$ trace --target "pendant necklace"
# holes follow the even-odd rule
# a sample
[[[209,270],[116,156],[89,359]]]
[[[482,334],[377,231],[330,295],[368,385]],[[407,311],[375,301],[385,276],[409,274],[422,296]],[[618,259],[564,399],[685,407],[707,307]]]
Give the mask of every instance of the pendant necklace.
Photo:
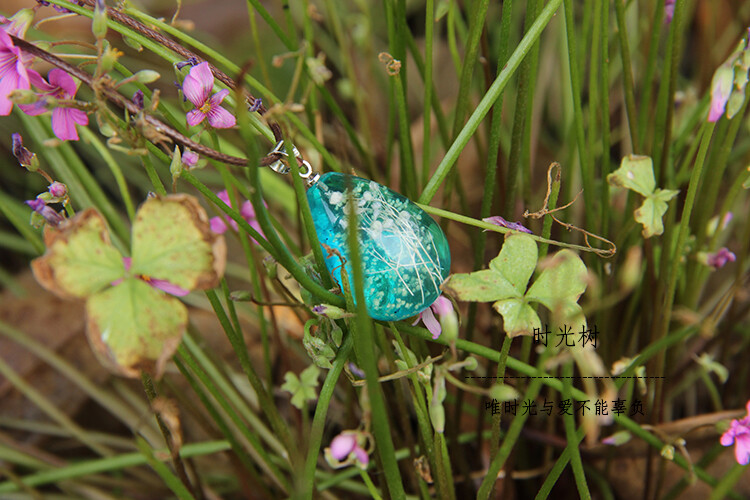
[[[306,195],[319,241],[324,251],[326,267],[338,286],[343,290],[341,276],[342,258],[347,275],[351,276],[347,231],[350,193],[357,211],[358,233],[364,282],[364,296],[368,313],[374,320],[397,321],[416,315],[431,305],[441,293],[440,286],[449,274],[450,252],[446,237],[437,222],[415,203],[404,196],[374,181],[339,172],[330,172],[320,175],[314,172],[309,162],[302,159],[296,147],[292,147],[292,153],[302,169],[299,174],[307,183]],[[291,169],[280,158],[288,158],[283,139],[279,141],[262,163],[279,173],[286,174]]]

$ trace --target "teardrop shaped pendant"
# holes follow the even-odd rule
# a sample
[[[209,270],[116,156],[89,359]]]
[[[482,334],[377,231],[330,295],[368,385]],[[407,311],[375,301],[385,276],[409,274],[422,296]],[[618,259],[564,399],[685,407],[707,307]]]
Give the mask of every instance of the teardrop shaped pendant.
[[[342,173],[330,172],[321,176],[306,192],[317,234],[324,251],[326,267],[341,288],[341,271],[343,258],[347,275],[352,277],[347,240],[349,189],[356,207],[360,229],[358,233],[364,278],[364,296],[369,315],[378,320],[395,321],[414,316],[432,304],[440,294],[440,285],[448,277],[450,265],[450,251],[445,235],[437,223],[411,200],[376,182]],[[334,252],[327,252],[326,246],[337,251],[341,258]]]

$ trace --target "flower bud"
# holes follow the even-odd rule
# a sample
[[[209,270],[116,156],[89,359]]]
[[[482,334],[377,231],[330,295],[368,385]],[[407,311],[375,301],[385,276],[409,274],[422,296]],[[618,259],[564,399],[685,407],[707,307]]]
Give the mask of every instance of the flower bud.
[[[137,90],[134,94],[132,98],[132,102],[140,109],[144,109],[144,94],[141,90]]]
[[[316,314],[324,316],[334,320],[352,316],[352,314],[338,307],[326,304],[320,304],[313,307],[312,311]]]
[[[15,132],[12,136],[12,150],[14,155],[21,165],[31,172],[37,171],[39,167],[39,163],[36,155],[23,146],[23,140],[21,135]]]
[[[59,199],[64,198],[67,194],[67,187],[65,184],[55,181],[48,187],[48,192],[55,198]]]
[[[504,384],[494,384],[489,390],[489,396],[491,399],[495,399],[502,402],[518,399],[520,395],[518,391],[514,388],[508,385]]]
[[[47,205],[43,199],[35,199],[33,200],[27,200],[25,203],[45,219],[47,223],[55,227],[59,225],[65,219],[53,209]]]
[[[25,105],[34,104],[40,99],[37,95],[33,90],[25,89],[16,89],[11,92],[8,97],[13,103],[18,104],[23,104]]]
[[[602,444],[605,444],[613,446],[620,446],[626,443],[630,440],[632,436],[629,431],[619,431],[602,440]]]
[[[92,22],[92,32],[97,39],[101,39],[105,38],[107,31],[107,16],[106,11],[107,9],[104,0],[96,0]]]
[[[159,79],[161,75],[157,71],[149,70],[142,70],[137,72],[134,76],[137,82],[146,84],[151,83]]]
[[[186,167],[191,168],[196,166],[199,158],[198,154],[186,148],[182,154],[182,162]]]

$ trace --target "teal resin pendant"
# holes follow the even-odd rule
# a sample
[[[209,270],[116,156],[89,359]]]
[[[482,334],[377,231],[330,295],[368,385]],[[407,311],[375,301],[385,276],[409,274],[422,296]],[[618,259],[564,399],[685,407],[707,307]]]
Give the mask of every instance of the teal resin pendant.
[[[364,278],[364,296],[369,315],[376,320],[395,321],[414,316],[432,304],[440,294],[440,285],[448,277],[450,265],[450,252],[444,233],[434,219],[409,199],[376,182],[345,174],[330,172],[321,176],[319,180],[308,189],[307,196],[317,234],[324,252],[326,267],[341,288],[341,260],[339,256],[326,250],[326,246],[336,250],[346,262],[346,275],[352,277],[347,238],[348,212],[349,208],[347,190],[351,189],[359,223],[359,240]]]

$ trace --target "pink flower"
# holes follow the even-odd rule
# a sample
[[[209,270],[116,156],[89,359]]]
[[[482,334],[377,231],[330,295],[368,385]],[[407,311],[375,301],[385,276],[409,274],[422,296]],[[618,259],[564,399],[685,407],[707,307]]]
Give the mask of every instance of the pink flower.
[[[367,451],[360,446],[357,441],[357,434],[351,431],[345,431],[335,437],[331,442],[329,449],[331,456],[340,463],[353,458],[365,469],[369,462],[369,457]]]
[[[181,156],[181,160],[184,165],[189,168],[194,167],[197,163],[199,159],[199,155],[196,153],[188,149],[185,149]]]
[[[735,455],[737,462],[741,465],[747,465],[750,461],[750,400],[746,406],[748,414],[745,418],[738,420],[736,419],[732,420],[730,428],[721,436],[720,441],[721,445],[728,446],[735,444]]]
[[[48,186],[48,191],[52,196],[54,198],[64,198],[67,194],[67,186],[61,182],[55,181]]]
[[[416,325],[419,321],[421,319],[425,326],[431,333],[433,339],[437,339],[442,333],[442,328],[441,324],[435,316],[436,313],[440,317],[446,316],[450,314],[454,314],[453,305],[449,299],[441,295],[427,308],[421,312],[413,324]]]
[[[214,233],[223,234],[230,227],[235,231],[239,230],[236,222],[225,215],[214,217],[210,219],[210,228]],[[249,201],[245,201],[241,208],[240,213],[244,220],[259,233],[264,235],[257,221],[253,207]],[[226,190],[217,193],[217,196],[227,205],[233,208]]]
[[[711,100],[708,118],[708,122],[715,122],[719,120],[724,113],[732,91],[734,76],[733,66],[724,64],[718,68],[713,77],[711,87]]]
[[[30,116],[35,116],[46,112],[45,100],[47,96],[62,100],[73,99],[77,91],[77,85],[72,77],[62,69],[54,68],[48,74],[49,83],[39,75],[31,75],[31,81],[41,92],[37,93],[40,99],[37,103],[28,105],[20,105],[21,109]],[[52,110],[52,126],[55,136],[62,140],[80,140],[75,125],[88,125],[88,116],[84,111],[59,105]]]
[[[706,259],[707,265],[712,267],[716,269],[722,268],[728,262],[734,262],[736,259],[736,255],[725,247],[723,247],[716,252],[707,254]]]
[[[135,278],[140,279],[154,288],[158,289],[175,296],[184,296],[189,295],[190,291],[182,288],[166,280],[157,279],[144,275],[136,275]],[[132,257],[123,257],[122,259],[126,273],[130,270],[132,263]],[[123,281],[123,277],[112,282],[110,286],[117,286]]]
[[[484,220],[482,221],[492,224],[518,231],[527,233],[532,234],[532,231],[523,226],[521,223],[515,222],[510,222],[506,221],[503,217],[499,216],[493,216],[482,219]]]
[[[214,77],[206,61],[192,67],[183,82],[182,89],[185,96],[196,108],[187,113],[187,125],[192,126],[197,125],[207,118],[210,125],[215,128],[229,128],[235,125],[236,121],[235,117],[220,105],[225,97],[229,94],[229,90],[224,89],[209,97],[214,85]]]
[[[35,71],[26,68],[32,57],[22,53],[20,49],[16,47],[5,29],[0,29],[0,116],[5,116],[9,115],[12,109],[13,105],[9,98],[10,93],[15,90],[26,90],[30,89],[30,76],[34,75],[39,76]]]

